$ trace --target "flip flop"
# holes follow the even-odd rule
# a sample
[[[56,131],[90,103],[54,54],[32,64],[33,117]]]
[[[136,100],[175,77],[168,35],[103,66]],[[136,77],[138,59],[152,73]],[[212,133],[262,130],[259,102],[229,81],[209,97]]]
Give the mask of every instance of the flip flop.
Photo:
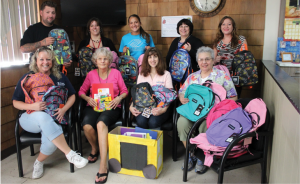
[[[95,179],[95,184],[106,183],[108,177],[109,171],[107,168],[107,173],[99,173],[99,172],[95,175],[99,178],[105,176],[107,177],[102,181],[96,182],[96,181]]]
[[[94,163],[98,160],[99,156],[99,151],[95,154],[91,154],[91,152],[89,156],[93,159],[96,157],[98,158],[92,161],[89,160],[88,163]]]

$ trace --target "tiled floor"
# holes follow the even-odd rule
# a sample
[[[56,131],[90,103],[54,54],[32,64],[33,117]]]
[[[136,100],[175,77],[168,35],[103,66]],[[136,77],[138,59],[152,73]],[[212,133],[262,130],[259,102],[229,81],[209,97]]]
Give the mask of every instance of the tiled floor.
[[[88,164],[85,168],[79,169],[75,168],[75,173],[69,173],[69,164],[63,153],[58,150],[45,161],[44,168],[44,175],[42,178],[34,180],[31,177],[33,168],[33,164],[36,158],[36,156],[31,157],[29,148],[25,148],[22,152],[24,176],[23,178],[18,177],[18,170],[16,153],[1,161],[1,183],[23,183],[21,184],[38,183],[94,183],[95,174],[97,173],[99,165],[99,160],[93,164]],[[183,183],[182,179],[183,175],[181,168],[184,150],[182,144],[178,142],[179,148],[178,153],[179,158],[177,162],[173,162],[171,156],[171,145],[172,138],[164,132],[164,156],[163,169],[158,179],[152,180],[139,177],[120,174],[110,173],[108,179],[107,183],[128,183],[126,184],[139,183]],[[259,164],[227,172],[226,171],[224,178],[224,183],[259,183],[261,175],[260,176],[261,169]],[[209,170],[203,175],[198,175],[193,170],[188,173],[188,179],[187,183],[217,183],[217,175],[214,171]],[[89,144],[84,141],[84,155],[86,158],[90,150]],[[39,145],[35,145],[36,153],[39,149]]]

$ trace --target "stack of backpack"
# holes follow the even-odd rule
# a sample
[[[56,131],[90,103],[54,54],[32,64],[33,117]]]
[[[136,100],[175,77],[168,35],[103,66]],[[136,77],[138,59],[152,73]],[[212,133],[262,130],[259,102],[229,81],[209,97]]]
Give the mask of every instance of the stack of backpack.
[[[241,135],[246,133],[255,131],[261,126],[265,123],[265,121],[267,110],[266,106],[262,99],[257,98],[250,101],[244,109],[242,109],[240,104],[236,104],[236,102],[231,100],[224,100],[214,107],[208,115],[207,120],[208,129],[207,129],[206,133],[200,133],[197,137],[190,139],[190,144],[196,144],[198,148],[202,149],[205,154],[205,160],[204,165],[209,166],[212,164],[214,155],[218,156],[222,156],[227,147],[233,140]],[[233,148],[229,154],[228,158],[234,158],[242,155],[247,153],[247,149],[249,145],[242,140],[235,146]]]

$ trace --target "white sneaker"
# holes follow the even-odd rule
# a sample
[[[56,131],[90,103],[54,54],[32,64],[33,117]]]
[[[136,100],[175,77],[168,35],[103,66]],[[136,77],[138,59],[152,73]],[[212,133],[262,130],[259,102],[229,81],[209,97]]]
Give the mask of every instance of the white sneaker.
[[[37,179],[42,177],[43,175],[43,163],[38,161],[37,158],[36,160],[33,167],[34,167],[32,177],[32,179]]]
[[[88,160],[80,156],[80,153],[77,153],[72,150],[66,155],[66,156],[69,162],[74,164],[77,168],[81,168],[85,166],[86,166],[86,165],[88,162]]]

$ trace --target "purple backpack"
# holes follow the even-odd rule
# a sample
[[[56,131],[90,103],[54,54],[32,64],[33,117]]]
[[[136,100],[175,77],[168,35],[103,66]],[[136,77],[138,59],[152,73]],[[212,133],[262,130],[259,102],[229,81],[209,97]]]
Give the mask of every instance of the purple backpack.
[[[53,110],[55,110],[60,107],[61,104],[65,105],[68,97],[68,89],[64,87],[60,86],[53,86],[48,89],[48,90],[44,95],[42,99],[42,101],[46,102],[46,107],[47,107],[45,111],[48,114],[54,119],[56,123],[66,125],[68,121],[67,122],[67,118],[66,113],[64,116],[62,121],[60,122],[58,121],[54,115],[57,112]]]
[[[248,132],[252,127],[252,123],[251,116],[240,107],[234,109],[222,116],[214,120],[213,122],[207,130],[206,133],[208,142],[213,145],[217,146],[226,147],[231,143],[234,138]]]
[[[157,107],[164,107],[168,105],[177,98],[177,92],[175,90],[166,88],[162,85],[153,85],[152,88],[153,91],[157,102]]]

